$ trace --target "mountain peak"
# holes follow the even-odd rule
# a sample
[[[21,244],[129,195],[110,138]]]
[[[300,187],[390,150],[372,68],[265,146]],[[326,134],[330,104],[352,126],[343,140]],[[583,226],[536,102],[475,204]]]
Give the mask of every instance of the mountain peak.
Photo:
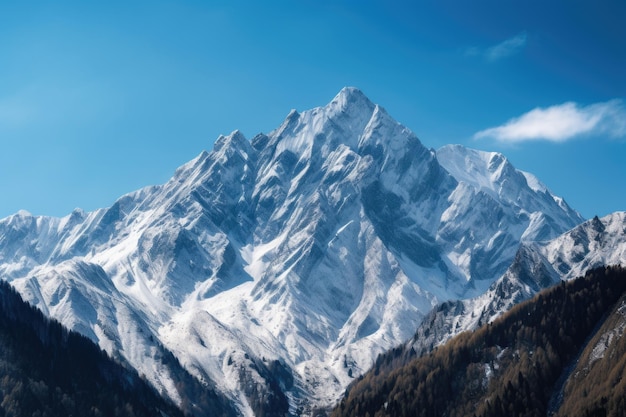
[[[335,107],[343,111],[347,110],[349,108],[364,108],[371,112],[373,111],[376,106],[362,91],[355,87],[343,87],[340,91],[329,104],[330,107]]]
[[[324,158],[339,145],[344,145],[353,150],[357,149],[359,139],[377,111],[385,112],[381,108],[368,99],[360,90],[354,87],[345,87],[326,105],[301,112],[291,110],[279,128],[269,133],[269,141],[254,140],[254,147],[258,149],[261,144],[268,146],[277,146],[277,154],[287,150],[301,157],[312,158],[316,152],[321,152],[320,156]]]
[[[348,97],[353,96],[358,97],[367,98],[363,92],[359,89],[357,87],[349,86],[344,86],[340,91],[337,96],[344,96]]]
[[[227,136],[221,135],[216,139],[214,146],[214,151],[219,152],[225,149],[232,147],[239,149],[243,149],[247,150],[250,146],[249,142],[244,135],[240,130],[234,130],[231,134]]]

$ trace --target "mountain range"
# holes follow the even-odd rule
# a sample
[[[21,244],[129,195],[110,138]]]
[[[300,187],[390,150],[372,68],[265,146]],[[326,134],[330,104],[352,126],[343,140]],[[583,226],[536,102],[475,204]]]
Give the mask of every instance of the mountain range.
[[[178,404],[193,402],[192,391],[177,382],[177,375],[188,372],[203,389],[223,395],[243,415],[311,415],[336,403],[349,383],[369,368],[379,354],[408,341],[446,307],[461,314],[441,318],[442,326],[431,328],[438,338],[419,340],[417,348],[438,345],[457,331],[475,326],[546,286],[577,275],[600,262],[624,263],[624,214],[588,222],[531,174],[516,169],[501,153],[477,151],[453,144],[435,151],[424,146],[416,136],[356,88],[343,88],[329,104],[300,113],[292,109],[278,129],[247,139],[239,131],[218,138],[211,151],[205,151],[178,169],[166,184],[147,187],[119,198],[111,207],[88,212],[78,209],[60,219],[21,212],[0,221],[0,274],[29,302],[70,329],[85,335],[118,360],[137,370],[163,395]]]
[[[443,343],[455,335],[468,330],[474,330],[480,326],[491,322],[520,302],[530,298],[542,290],[562,281],[567,281],[582,276],[591,269],[609,265],[626,265],[626,212],[617,212],[601,218],[596,217],[579,225],[555,239],[538,242],[522,242],[513,262],[507,270],[484,294],[470,299],[449,301],[432,310],[418,328],[412,340],[407,344],[407,348],[419,352],[426,352],[434,347]]]

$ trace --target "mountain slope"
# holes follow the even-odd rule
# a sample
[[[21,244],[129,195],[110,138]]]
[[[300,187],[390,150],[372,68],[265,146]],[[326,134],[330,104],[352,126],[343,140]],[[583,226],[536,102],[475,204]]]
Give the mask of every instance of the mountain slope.
[[[623,337],[626,326],[626,298],[622,297],[613,310],[582,352],[575,365],[568,375],[563,385],[563,390],[555,393],[553,407],[558,410],[557,416],[577,416],[594,415],[621,416],[626,414],[626,337]]]
[[[328,105],[299,113],[293,110],[278,129],[248,141],[240,132],[218,138],[211,152],[206,152],[179,168],[169,182],[124,195],[109,208],[87,213],[77,210],[63,218],[35,217],[22,212],[0,221],[0,271],[28,301],[129,363],[176,403],[185,402],[186,396],[173,382],[176,371],[161,360],[161,343],[202,383],[217,385],[244,414],[312,413],[315,408],[333,403],[352,378],[367,369],[377,355],[409,338],[426,313],[439,302],[480,294],[509,267],[521,241],[555,237],[583,221],[580,216],[528,175],[516,170],[502,155],[481,153],[457,146],[435,152],[424,147],[416,136],[355,88],[344,88]],[[461,175],[460,161],[479,167],[470,179]]]
[[[112,360],[87,338],[64,329],[58,322],[47,319],[37,310],[25,303],[17,293],[4,281],[0,281],[0,392],[2,396],[0,411],[1,415],[32,415],[65,416],[69,415],[98,416],[152,416],[162,414],[172,416],[183,416],[182,412],[172,404],[165,401],[136,373],[128,370]]]
[[[346,397],[334,411],[333,416],[369,415],[374,416],[402,416],[409,415],[432,416],[498,416],[547,415],[552,392],[559,387],[558,379],[581,351],[590,351],[592,356],[584,354],[578,362],[579,368],[600,359],[604,367],[617,363],[623,364],[612,375],[613,380],[619,381],[626,375],[622,356],[609,358],[598,353],[603,349],[613,349],[618,342],[610,343],[607,339],[620,339],[623,329],[623,303],[626,298],[626,270],[620,267],[595,269],[584,277],[542,292],[531,300],[518,305],[491,324],[472,332],[464,332],[430,353],[399,366],[393,366],[394,354],[390,353],[380,359],[378,366],[349,388]],[[611,398],[611,415],[622,415],[626,409],[624,384],[613,386],[605,384],[604,390],[588,391],[593,395],[578,401],[586,404],[584,408],[575,410],[577,415],[583,415],[587,412],[605,410],[606,398]],[[564,407],[570,405],[571,393],[584,377],[573,372],[566,384],[568,393]],[[603,325],[600,332],[595,333],[595,329]],[[563,415],[572,415],[564,408]]]
[[[474,329],[493,320],[520,302],[531,297],[543,289],[554,285],[562,280],[568,280],[585,274],[588,270],[606,265],[617,265],[626,266],[626,212],[617,212],[601,218],[595,218],[583,223],[555,239],[539,242],[523,242],[520,247],[513,262],[506,272],[483,294],[472,299],[452,301],[435,308],[420,325],[410,345],[417,352],[426,351],[461,332]]]

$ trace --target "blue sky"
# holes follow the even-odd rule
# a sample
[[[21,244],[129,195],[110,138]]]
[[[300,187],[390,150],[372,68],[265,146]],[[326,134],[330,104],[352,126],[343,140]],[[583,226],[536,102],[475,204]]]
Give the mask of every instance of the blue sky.
[[[211,146],[216,137],[239,128],[247,137],[276,128],[292,108],[304,110],[327,103],[344,86],[355,86],[417,134],[427,147],[437,148],[450,142],[505,154],[518,168],[531,171],[586,218],[626,209],[626,3],[622,0],[594,1],[445,1],[200,1],[155,1],[145,2],[0,2],[0,218],[24,208],[34,214],[62,216],[77,207],[89,210],[109,206],[121,195],[144,186],[166,182],[177,167]]]

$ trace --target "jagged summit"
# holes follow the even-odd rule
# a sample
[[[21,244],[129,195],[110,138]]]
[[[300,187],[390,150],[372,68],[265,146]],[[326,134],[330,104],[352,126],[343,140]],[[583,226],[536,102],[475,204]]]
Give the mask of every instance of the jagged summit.
[[[555,237],[579,223],[580,215],[559,205],[547,193],[528,186],[525,176],[501,159],[495,166],[477,156],[472,181],[464,181],[450,164],[476,154],[461,148],[453,148],[444,155],[425,148],[414,134],[355,88],[345,88],[327,105],[300,112],[291,111],[279,128],[248,141],[239,131],[218,138],[212,150],[181,166],[169,182],[125,195],[109,208],[61,219],[27,216],[0,219],[0,272],[29,302],[88,336],[113,355],[123,358],[174,401],[186,401],[169,368],[154,348],[156,342],[166,347],[199,381],[212,381],[248,416],[256,406],[283,413],[329,406],[355,377],[369,367],[377,355],[411,337],[424,315],[438,302],[480,294],[510,266],[521,241],[537,236]],[[485,183],[490,193],[476,186]]]
[[[322,152],[322,158],[326,158],[327,154],[341,144],[356,151],[359,145],[359,140],[368,125],[375,115],[380,119],[379,112],[385,112],[372,102],[359,90],[353,87],[344,87],[327,105],[301,112],[291,110],[279,128],[268,134],[269,139],[264,145],[274,147],[279,154],[286,151],[312,159],[312,152]],[[397,123],[387,116],[390,122]],[[260,141],[256,141],[256,149]]]
[[[240,143],[247,140],[243,133],[237,129],[232,132],[231,134],[227,135],[221,135],[216,139],[214,147],[214,151],[218,151],[221,147],[230,142]]]
[[[311,153],[315,151],[323,151],[323,157],[327,156],[327,152],[342,144],[356,152],[363,148],[368,146],[367,141],[379,140],[381,136],[371,133],[379,133],[381,129],[405,131],[400,136],[411,136],[411,140],[419,141],[407,128],[401,125],[395,120],[380,106],[374,103],[360,90],[354,87],[345,87],[326,105],[302,112],[292,109],[278,128],[268,134],[259,134],[252,139],[252,146],[259,151],[266,147],[270,147],[281,153],[285,151],[304,156],[311,159]],[[399,135],[389,135],[377,144],[386,146],[389,141]],[[220,143],[228,138],[222,135],[216,140],[216,147],[221,147]],[[403,142],[395,145],[395,147],[403,146]]]
[[[343,87],[328,105],[329,108],[345,111],[355,108],[364,111],[365,108],[371,112],[376,106],[362,91],[355,87]]]
[[[226,136],[220,135],[214,144],[213,151],[217,153],[231,152],[235,152],[238,150],[242,152],[246,155],[250,153],[252,149],[250,142],[244,135],[241,131],[235,129],[231,134]],[[241,155],[245,158],[246,156]]]

